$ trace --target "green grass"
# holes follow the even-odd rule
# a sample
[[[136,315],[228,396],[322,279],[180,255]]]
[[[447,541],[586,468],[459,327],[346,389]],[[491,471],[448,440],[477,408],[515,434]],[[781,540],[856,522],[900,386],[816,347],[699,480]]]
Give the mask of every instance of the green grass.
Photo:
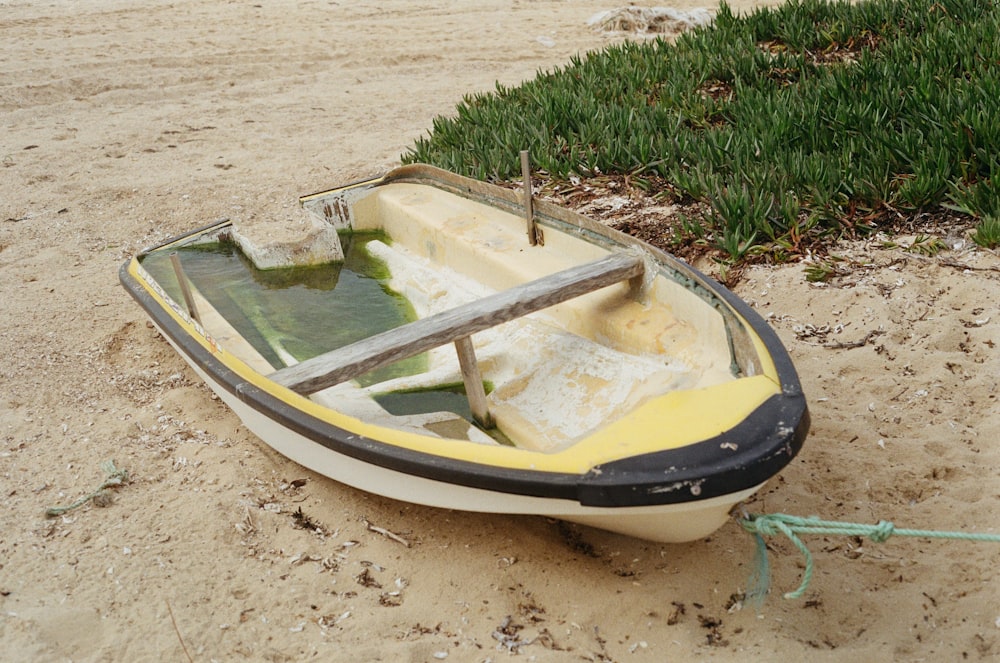
[[[432,130],[403,155],[404,163],[425,162],[480,179],[505,181],[519,176],[519,150],[530,149],[534,165],[556,180],[616,173],[678,202],[700,202],[697,218],[684,218],[671,241],[708,243],[732,261],[763,255],[780,260],[819,240],[886,228],[892,219],[949,213],[967,216],[976,243],[994,248],[1000,239],[1000,8],[990,0],[877,0],[855,3],[803,0],[738,16],[723,4],[713,24],[681,35],[676,41],[627,42],[587,55],[514,88],[498,85],[493,92],[467,96],[452,116],[435,118]]]

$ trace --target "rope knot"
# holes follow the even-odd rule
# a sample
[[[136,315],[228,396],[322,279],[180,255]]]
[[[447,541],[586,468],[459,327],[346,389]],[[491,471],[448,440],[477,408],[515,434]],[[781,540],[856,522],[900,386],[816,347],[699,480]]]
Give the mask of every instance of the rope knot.
[[[883,543],[895,532],[894,524],[890,521],[885,521],[883,520],[872,527],[872,531],[868,535],[869,539],[877,543]]]
[[[782,528],[783,520],[782,514],[760,514],[751,517],[742,521],[745,529],[752,533],[764,536],[772,536],[784,533]]]

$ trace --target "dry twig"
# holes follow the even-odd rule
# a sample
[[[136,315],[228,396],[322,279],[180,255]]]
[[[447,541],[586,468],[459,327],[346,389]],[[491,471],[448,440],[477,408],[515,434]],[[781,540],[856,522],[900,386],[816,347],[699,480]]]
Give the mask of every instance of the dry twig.
[[[182,637],[172,611],[169,601],[166,601],[167,608],[176,634],[183,650],[189,662],[190,663],[195,663],[187,648]]]
[[[1000,272],[1000,267],[995,266],[979,267],[966,264],[954,259],[948,258],[943,258],[939,260],[939,264],[964,271],[993,271]]]
[[[410,542],[402,537],[384,528],[376,526],[371,523],[365,518],[361,518],[362,521],[368,530],[372,531],[395,541],[403,545],[408,548],[411,546]]]
[[[823,345],[823,347],[830,349],[853,349],[863,347],[869,343],[874,338],[884,333],[883,331],[877,330],[872,330],[865,337],[858,341],[848,342],[843,342],[837,341],[829,343]]]

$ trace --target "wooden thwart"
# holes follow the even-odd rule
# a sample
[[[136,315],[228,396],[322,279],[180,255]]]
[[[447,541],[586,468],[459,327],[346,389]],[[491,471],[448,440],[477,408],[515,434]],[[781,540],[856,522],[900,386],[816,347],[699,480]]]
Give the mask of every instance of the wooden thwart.
[[[479,398],[470,389],[470,382],[478,382],[478,393],[483,391],[468,337],[472,334],[602,288],[643,274],[645,264],[640,256],[628,254],[613,254],[604,258],[559,272],[387,331],[272,373],[268,378],[305,396],[359,376],[374,369],[448,343],[456,342],[470,399]],[[471,376],[465,365],[470,357],[476,376]],[[483,416],[488,418],[483,395]]]

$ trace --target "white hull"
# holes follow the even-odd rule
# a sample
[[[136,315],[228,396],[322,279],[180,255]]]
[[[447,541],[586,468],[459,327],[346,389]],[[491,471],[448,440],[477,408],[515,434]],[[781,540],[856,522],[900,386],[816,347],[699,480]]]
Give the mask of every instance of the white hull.
[[[686,503],[636,507],[603,508],[583,506],[576,501],[502,493],[423,478],[364,462],[322,446],[257,411],[231,393],[201,369],[171,340],[177,351],[218,396],[233,410],[249,430],[280,454],[313,471],[355,488],[405,502],[440,508],[477,512],[544,516],[578,523],[647,540],[666,543],[688,542],[706,537],[724,525],[732,508],[758,490],[759,486],[727,495]]]

